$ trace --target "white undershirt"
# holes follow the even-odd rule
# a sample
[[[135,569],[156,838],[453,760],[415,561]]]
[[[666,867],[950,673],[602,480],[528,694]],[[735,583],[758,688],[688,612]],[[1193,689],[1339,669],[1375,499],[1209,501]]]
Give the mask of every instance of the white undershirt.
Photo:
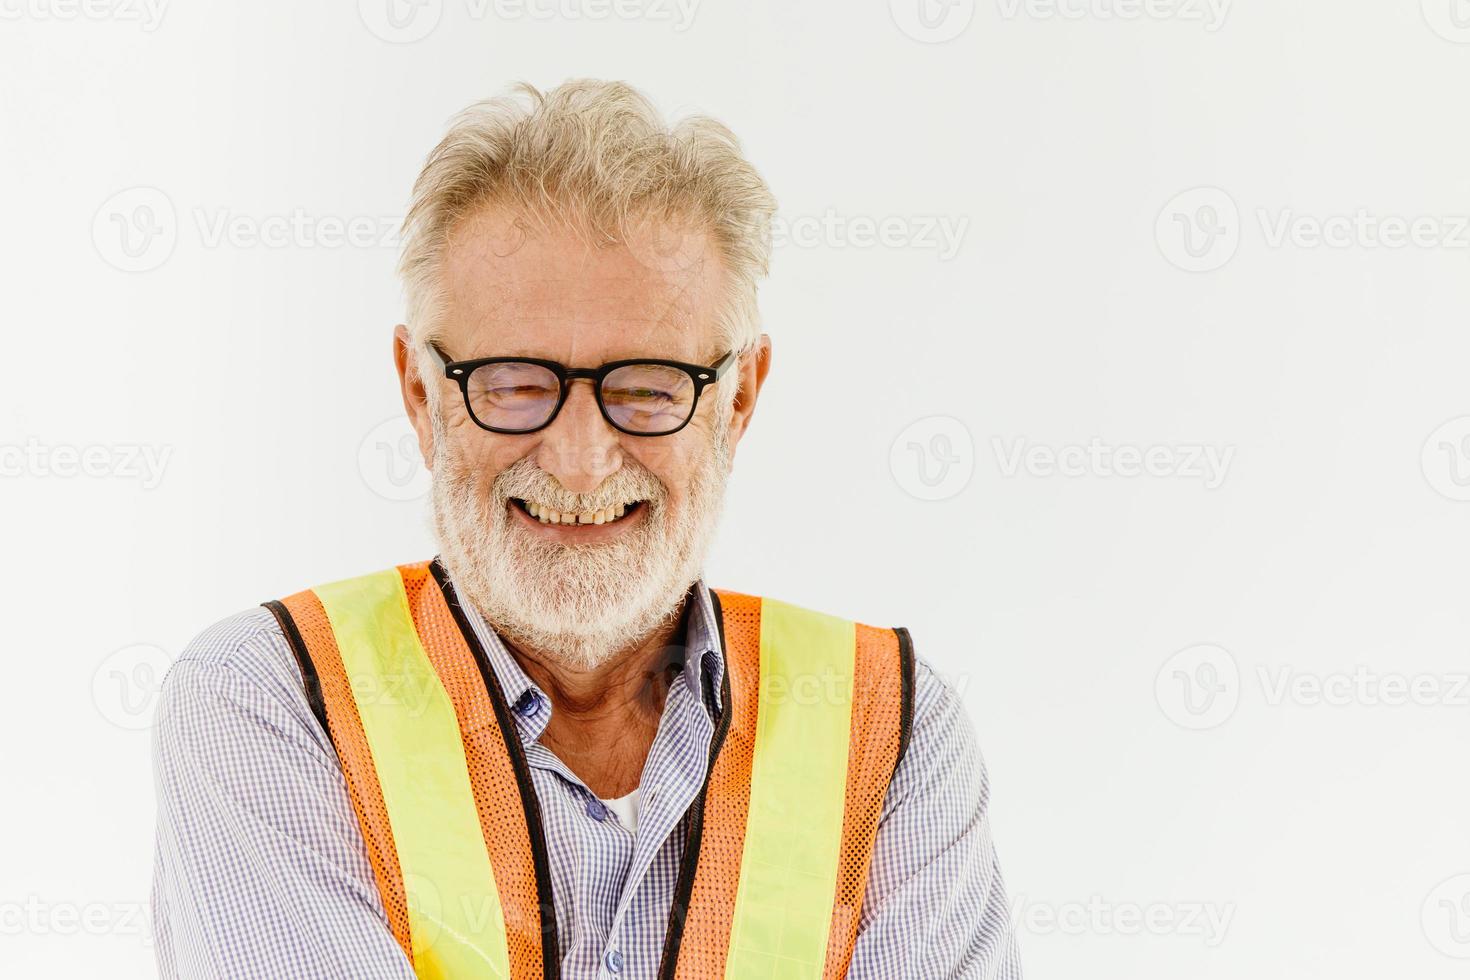
[[[638,810],[641,793],[641,788],[635,788],[631,793],[619,798],[601,800],[616,815],[621,824],[631,832],[636,832]]]

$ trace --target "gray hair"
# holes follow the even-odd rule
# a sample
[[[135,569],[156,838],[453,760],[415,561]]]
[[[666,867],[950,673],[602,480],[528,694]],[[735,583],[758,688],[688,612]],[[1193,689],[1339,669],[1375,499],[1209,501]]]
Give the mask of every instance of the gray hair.
[[[689,116],[670,128],[647,98],[624,82],[575,78],[545,93],[524,82],[513,86],[510,94],[478,102],[455,116],[443,140],[431,152],[414,186],[412,203],[403,225],[403,248],[399,268],[407,296],[407,326],[420,356],[443,310],[439,276],[445,249],[459,220],[490,203],[507,206],[533,221],[574,229],[599,244],[627,242],[636,225],[649,220],[696,228],[712,237],[728,276],[717,329],[721,349],[747,350],[759,339],[760,324],[756,298],[758,280],[768,273],[775,199],[755,168],[741,154],[738,139],[726,126],[708,116]]]

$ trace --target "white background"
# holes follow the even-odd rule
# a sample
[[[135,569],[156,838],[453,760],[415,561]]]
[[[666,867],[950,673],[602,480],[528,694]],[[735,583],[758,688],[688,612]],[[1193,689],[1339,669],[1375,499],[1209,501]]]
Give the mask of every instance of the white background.
[[[195,633],[231,612],[305,586],[433,553],[388,355],[401,304],[391,236],[420,163],[452,112],[521,78],[546,88],[572,76],[626,78],[671,113],[706,111],[730,124],[779,197],[784,232],[762,300],[775,363],[737,469],[709,581],[912,630],[918,650],[962,688],[993,778],[992,819],[1029,976],[1111,978],[1465,977],[1470,948],[1470,782],[1466,778],[1470,620],[1470,360],[1470,170],[1470,4],[1462,0],[1215,0],[923,0],[845,4],[565,0],[400,0],[299,3],[0,0],[0,261],[4,326],[0,404],[6,642],[0,861],[0,960],[6,975],[149,977],[154,970],[146,919],[154,820],[147,729],[161,671]]]

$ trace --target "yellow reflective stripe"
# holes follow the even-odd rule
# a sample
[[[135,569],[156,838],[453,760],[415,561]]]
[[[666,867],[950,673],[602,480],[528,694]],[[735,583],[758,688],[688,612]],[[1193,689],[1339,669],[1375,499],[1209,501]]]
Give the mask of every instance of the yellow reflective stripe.
[[[725,977],[794,980],[822,977],[839,866],[847,774],[855,652],[855,623],[769,599],[762,599],[760,621],[760,685],[749,811]]]
[[[381,787],[404,880],[415,972],[419,978],[509,978],[510,971],[502,909],[479,823],[456,714],[416,633],[401,576],[395,568],[315,588],[333,630]]]

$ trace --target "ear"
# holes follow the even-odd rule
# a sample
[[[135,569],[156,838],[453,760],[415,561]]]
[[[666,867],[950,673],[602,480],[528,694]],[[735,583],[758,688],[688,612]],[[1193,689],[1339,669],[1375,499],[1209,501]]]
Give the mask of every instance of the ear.
[[[762,333],[755,346],[741,357],[736,371],[727,376],[727,380],[738,381],[738,390],[734,399],[729,438],[730,456],[733,461],[738,444],[751,422],[759,394],[770,368],[772,351],[772,346],[769,335]]]
[[[406,325],[400,324],[395,327],[393,339],[393,356],[400,383],[401,394],[407,416],[416,433],[420,450],[425,466],[431,469],[433,457],[433,430],[430,407],[424,381],[419,372],[416,354]]]

